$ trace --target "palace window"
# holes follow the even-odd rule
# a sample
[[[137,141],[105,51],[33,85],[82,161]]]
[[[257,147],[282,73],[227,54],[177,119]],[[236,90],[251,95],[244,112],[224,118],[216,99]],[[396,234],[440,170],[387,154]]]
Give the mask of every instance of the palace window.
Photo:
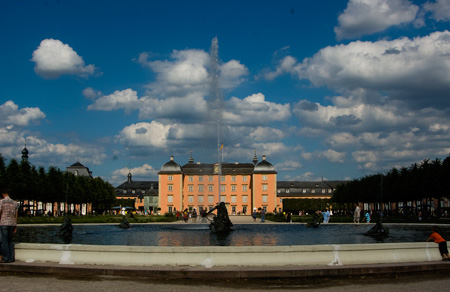
[[[242,179],[243,182],[246,182],[247,180],[247,176],[243,176]]]
[[[236,176],[232,175],[234,176],[231,176],[231,181],[234,182],[236,181]]]
[[[247,192],[248,190],[248,186],[246,185],[242,185],[242,190],[243,192]]]
[[[188,185],[188,190],[189,192],[193,192],[193,190],[194,186],[192,185]]]
[[[170,195],[166,198],[168,199],[168,203],[173,203],[173,197],[174,196]]]
[[[208,179],[209,182],[213,182],[213,176],[209,176]]]
[[[203,182],[203,177],[201,176],[198,177],[199,182]]]
[[[263,181],[267,181],[268,179],[267,175],[263,175],[262,178]]]
[[[213,192],[214,190],[214,185],[208,185],[208,190],[209,192]]]
[[[168,181],[173,181],[173,176],[169,175],[168,177]]]
[[[173,191],[173,185],[168,185],[168,191]]]
[[[193,203],[194,201],[194,196],[188,196],[188,201],[189,203]]]
[[[198,187],[198,191],[201,192],[205,191],[204,190],[204,186],[203,185],[199,185]]]
[[[268,189],[268,185],[267,184],[263,184],[262,186],[262,190],[265,191],[269,190]]]
[[[208,203],[213,203],[214,201],[214,196],[208,196]]]
[[[247,203],[248,201],[248,196],[242,196],[242,201],[243,203]]]
[[[231,201],[232,203],[236,203],[237,201],[237,196],[231,196]]]
[[[188,180],[189,182],[193,182],[193,176],[188,176]]]
[[[267,203],[268,201],[268,195],[263,195],[262,197],[262,201],[263,203]]]
[[[226,190],[226,185],[221,185],[220,187],[220,191],[223,192],[227,191]]]
[[[198,196],[198,203],[203,203],[203,196]]]
[[[231,191],[234,192],[236,192],[236,185],[232,185],[231,187]]]

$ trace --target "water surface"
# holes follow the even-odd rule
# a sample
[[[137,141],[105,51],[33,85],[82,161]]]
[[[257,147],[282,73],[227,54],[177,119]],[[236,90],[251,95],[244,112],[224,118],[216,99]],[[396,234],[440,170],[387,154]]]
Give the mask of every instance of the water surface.
[[[384,224],[390,229],[390,236],[384,239],[377,239],[362,235],[374,225],[336,224],[321,225],[317,228],[308,228],[302,224],[235,224],[233,232],[226,236],[221,236],[211,233],[207,224],[147,224],[143,225],[133,225],[128,229],[122,229],[115,225],[74,225],[73,235],[70,242],[66,242],[61,236],[57,235],[59,229],[59,225],[41,226],[20,226],[14,238],[14,242],[43,243],[64,243],[98,245],[160,246],[278,246],[301,245],[336,244],[392,243],[403,242],[422,242],[426,240],[431,232],[431,227],[427,225],[396,225]],[[441,227],[445,234],[450,234],[450,227]]]

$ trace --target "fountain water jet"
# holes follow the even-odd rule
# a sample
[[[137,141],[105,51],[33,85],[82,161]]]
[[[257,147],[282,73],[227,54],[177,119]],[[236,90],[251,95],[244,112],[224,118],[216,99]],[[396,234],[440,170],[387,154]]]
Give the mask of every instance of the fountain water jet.
[[[212,40],[210,50],[210,71],[209,73],[211,81],[210,93],[215,105],[214,107],[215,119],[217,130],[217,161],[218,165],[217,170],[218,180],[218,184],[217,188],[218,192],[218,205],[213,209],[208,212],[208,214],[217,209],[217,216],[214,216],[213,220],[210,224],[210,228],[213,233],[226,233],[230,232],[233,225],[229,219],[227,210],[224,202],[221,202],[220,184],[221,180],[221,171],[223,142],[221,138],[222,130],[223,99],[219,83],[219,77],[220,71],[219,67],[218,46],[218,38],[214,37]]]

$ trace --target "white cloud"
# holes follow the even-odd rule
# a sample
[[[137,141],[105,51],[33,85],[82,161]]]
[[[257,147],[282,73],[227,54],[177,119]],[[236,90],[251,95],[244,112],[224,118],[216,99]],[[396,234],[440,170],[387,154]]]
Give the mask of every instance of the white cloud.
[[[202,50],[188,49],[186,50],[174,50],[171,55],[171,59],[162,61],[158,60],[154,61],[148,61],[149,53],[142,53],[139,57],[138,62],[144,66],[150,68],[158,74],[157,81],[148,85],[150,91],[149,95],[157,95],[161,97],[168,96],[183,96],[189,94],[196,93],[205,96],[209,94],[210,84],[210,78],[208,73],[210,58],[209,54]],[[234,88],[245,80],[243,76],[247,75],[248,71],[247,67],[236,60],[231,60],[220,65],[219,72],[220,86],[227,89]]]
[[[5,157],[9,157],[20,158],[21,152],[17,149],[22,149],[20,145],[23,145],[26,137],[26,146],[29,151],[30,159],[34,165],[57,166],[63,169],[78,160],[83,163],[96,165],[101,164],[106,157],[103,147],[102,147],[97,144],[77,144],[71,143],[66,145],[61,143],[52,143],[44,139],[38,137],[34,135],[30,135],[25,132],[16,131],[12,129],[0,128],[0,152]]]
[[[158,175],[159,169],[154,169],[151,165],[147,164],[143,164],[143,165],[137,167],[131,168],[126,168],[118,169],[112,172],[113,177],[127,177],[128,173],[131,173],[133,177],[137,176],[138,177],[154,177]]]
[[[344,11],[338,18],[339,25],[335,29],[337,39],[347,39],[356,38],[366,34],[370,34],[382,31],[391,26],[404,24],[413,22],[415,20],[419,7],[406,0],[350,0],[347,7]]]
[[[359,139],[350,133],[346,132],[338,132],[340,133],[335,133],[333,134],[329,137],[325,139],[328,145],[334,149],[347,149],[350,147],[356,147],[361,144],[359,144]]]
[[[274,142],[272,143],[255,143],[253,148],[258,150],[258,152],[263,153],[261,154],[266,155],[272,157],[279,155],[285,156],[289,151],[290,150],[288,146],[287,147],[284,143],[278,142]]]
[[[141,123],[133,124],[124,128],[119,135],[119,139],[121,143],[128,147],[147,147],[149,146],[157,148],[163,148],[167,147],[167,137],[173,125],[165,125],[159,122],[153,121],[150,123]]]
[[[140,99],[139,116],[142,119],[156,119],[154,118],[170,119],[182,121],[194,121],[199,122],[207,118],[208,107],[204,97],[196,93],[193,93],[180,97],[153,98],[149,96],[146,96]]]
[[[240,84],[246,80],[242,77],[248,74],[248,68],[236,60],[232,60],[226,63],[225,63],[220,66],[220,78],[219,83],[222,88],[226,88],[228,89],[237,87]]]
[[[433,18],[438,21],[450,21],[450,2],[447,0],[438,0],[435,2],[426,2],[424,5],[424,10],[432,13],[432,18]]]
[[[338,152],[334,150],[330,149],[327,150],[318,152],[316,155],[316,156],[320,158],[324,158],[330,161],[331,162],[337,162],[341,163],[345,161],[345,157],[346,153],[344,152]]]
[[[255,141],[269,141],[280,140],[284,138],[285,134],[280,129],[265,127],[257,127],[255,130],[250,133],[250,135],[254,140]]]
[[[14,102],[10,100],[5,102],[4,104],[0,105],[0,114],[1,118],[0,121],[0,125],[7,126],[19,126],[21,127],[30,125],[32,123],[36,123],[45,118],[47,116],[38,108],[33,108],[29,107],[23,108],[19,110],[19,107]]]
[[[290,64],[283,72],[295,74],[301,79],[307,79],[316,87],[324,86],[341,93],[345,94],[347,99],[354,94],[364,99],[365,103],[380,103],[385,96],[391,100],[398,100],[407,101],[407,107],[440,107],[447,101],[447,93],[450,89],[450,63],[447,58],[450,53],[450,31],[433,32],[427,36],[412,39],[404,38],[389,41],[385,40],[374,42],[352,42],[348,44],[323,48],[311,58],[306,59],[300,64]]]
[[[223,118],[226,124],[235,125],[255,125],[266,124],[275,121],[283,121],[287,119],[291,116],[290,108],[290,104],[286,104],[282,105],[271,102],[265,100],[265,96],[261,93],[257,93],[247,97],[242,100],[235,97],[230,98],[229,100],[225,102],[225,111],[223,114]]]
[[[302,158],[306,160],[310,160],[325,159],[331,162],[334,162],[341,163],[345,161],[346,152],[339,152],[332,149],[328,149],[326,150],[318,150],[311,152],[303,152],[301,155]]]
[[[323,178],[318,177],[315,177],[314,173],[310,172],[305,172],[305,173],[294,176],[287,175],[282,179],[289,181],[319,181]]]
[[[390,129],[407,126],[415,118],[408,112],[401,112],[395,107],[388,104],[379,106],[360,103],[353,104],[348,107],[343,107],[330,105],[324,106],[317,103],[312,103],[305,101],[301,101],[294,105],[293,113],[303,122],[305,126],[312,128],[319,128],[323,130],[340,129],[346,129],[353,132],[368,131],[376,130],[381,128]],[[315,109],[311,109],[313,105]]]
[[[301,69],[301,65],[297,63],[297,59],[291,56],[287,56],[282,59],[274,72],[266,72],[264,75],[265,79],[270,80],[272,80],[279,76],[288,73],[286,74],[291,74],[296,75],[300,74]]]
[[[96,69],[95,65],[85,65],[83,58],[78,55],[69,45],[63,43],[59,40],[51,39],[43,39],[38,48],[33,52],[31,61],[35,62],[35,72],[42,77],[48,79],[54,79],[64,75],[76,75],[86,77],[95,73]]]
[[[290,161],[285,161],[281,163],[277,163],[274,168],[278,171],[292,171],[298,169],[302,167],[301,163],[300,163],[296,161],[288,160]]]
[[[91,87],[86,87],[82,92],[83,96],[84,96],[89,99],[94,100],[99,97],[103,95],[101,91],[96,90]]]
[[[106,96],[102,96],[95,100],[94,104],[89,105],[87,110],[99,110],[108,111],[121,109],[130,110],[138,109],[140,105],[138,99],[137,92],[131,89],[127,89],[120,91],[116,91],[112,94]]]

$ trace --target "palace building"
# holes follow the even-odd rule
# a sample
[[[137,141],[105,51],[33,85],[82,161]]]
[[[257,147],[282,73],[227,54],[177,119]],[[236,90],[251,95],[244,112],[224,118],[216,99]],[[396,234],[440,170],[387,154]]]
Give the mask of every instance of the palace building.
[[[262,161],[258,162],[256,153],[252,163],[217,163],[213,164],[195,163],[191,155],[187,164],[180,166],[171,155],[169,161],[162,166],[159,175],[159,203],[161,213],[180,211],[187,209],[191,210],[195,208],[199,211],[212,209],[220,202],[226,202],[229,214],[250,214],[254,208],[263,209],[267,212],[272,212],[280,207],[277,201],[277,173],[273,165],[263,156]]]
[[[277,181],[277,173],[274,166],[266,160],[266,156],[262,156],[262,160],[259,162],[255,154],[251,163],[215,163],[211,164],[195,162],[191,156],[186,164],[181,165],[171,156],[169,161],[162,166],[158,174],[158,181],[133,181],[129,172],[128,180],[116,188],[116,198],[121,199],[134,199],[136,209],[147,212],[156,211],[161,214],[170,213],[187,209],[192,211],[195,207],[199,213],[202,210],[208,211],[215,207],[219,202],[225,202],[230,215],[249,214],[256,208],[259,212],[262,208],[267,212],[283,212],[283,199],[330,199],[337,185],[346,181]]]

